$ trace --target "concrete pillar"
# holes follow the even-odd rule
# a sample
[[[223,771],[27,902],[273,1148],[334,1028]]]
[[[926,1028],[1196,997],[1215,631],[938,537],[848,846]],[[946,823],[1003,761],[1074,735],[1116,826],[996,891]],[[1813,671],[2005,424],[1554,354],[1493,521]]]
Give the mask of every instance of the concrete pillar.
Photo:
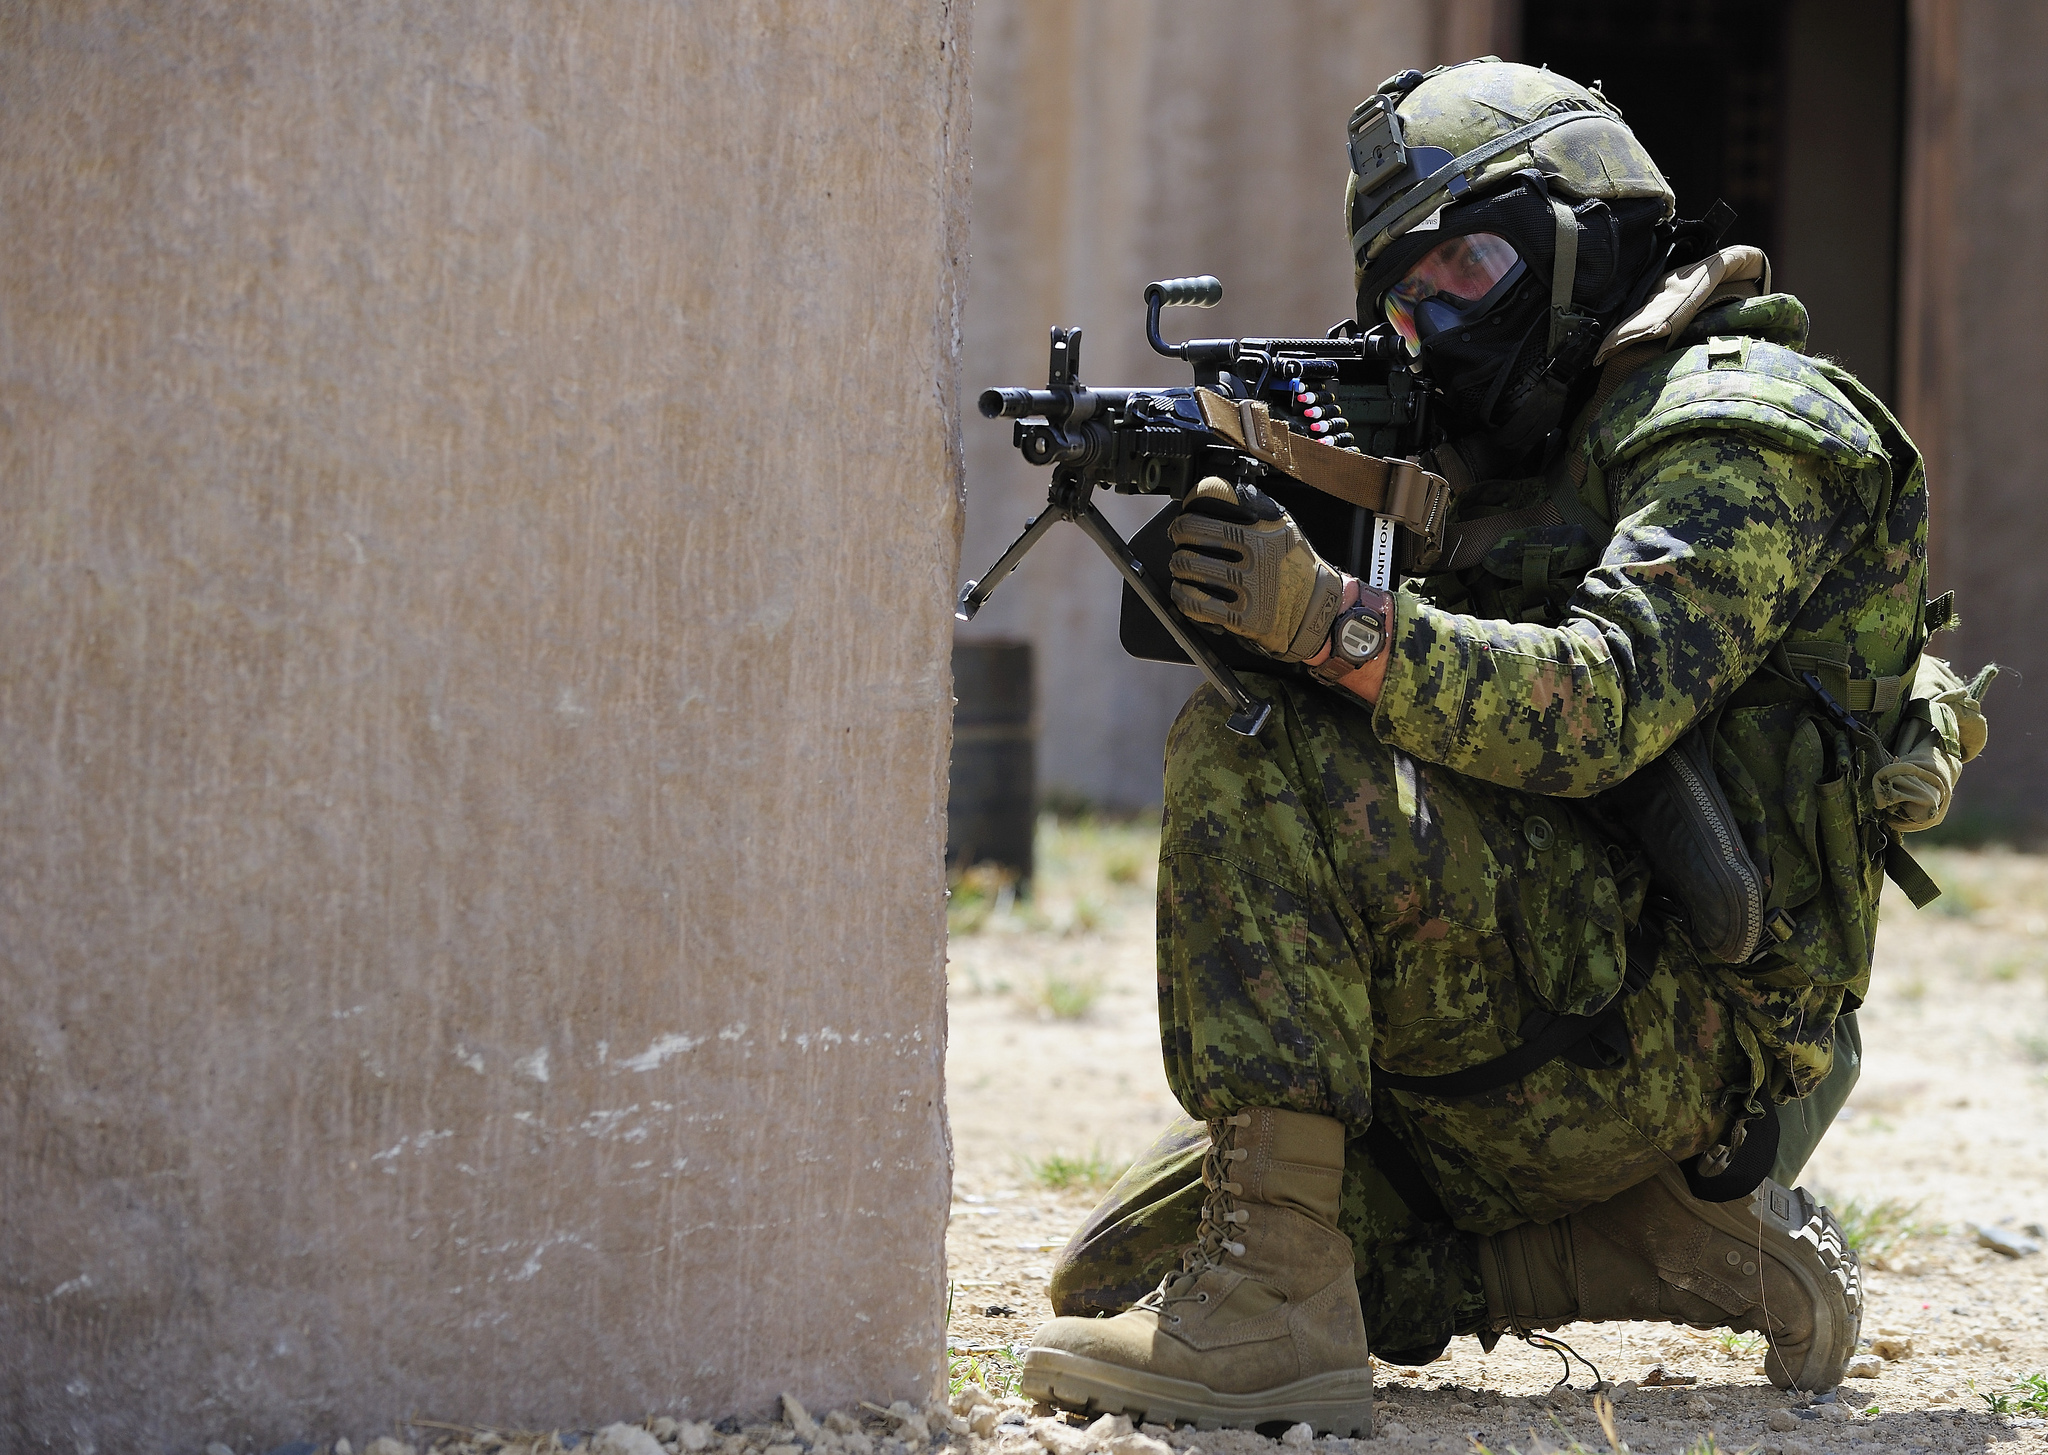
[[[1991,698],[1992,745],[1961,781],[1955,818],[1961,823],[2048,826],[2048,640],[2037,625],[2048,616],[2048,505],[2041,482],[2048,428],[2039,397],[2048,369],[2048,194],[2037,161],[2048,141],[2048,108],[2030,60],[2048,46],[2048,11],[1981,0],[1914,0],[1909,9],[1909,63],[1902,249],[1900,391],[1903,420],[1927,455],[1932,488],[1932,589],[1957,589],[1964,626],[1935,640],[1935,650],[1970,666],[1994,659],[2018,670],[2000,681]]]
[[[276,5],[80,0],[9,6],[0,24],[0,1141],[0,1446],[114,1451],[378,1433],[409,1414],[565,1428],[656,1410],[754,1413],[786,1387],[815,1404],[929,1395],[940,1375],[948,1148],[941,1105],[943,836],[950,606],[957,533],[956,301],[965,255],[964,5],[308,0]]]
[[[1287,6],[1241,6],[1222,0],[984,0],[977,7],[973,286],[965,319],[965,382],[971,387],[1044,384],[1050,324],[1084,325],[1083,380],[1097,384],[1188,384],[1186,365],[1154,355],[1143,339],[1142,287],[1153,278],[1214,272],[1227,287],[1221,308],[1168,314],[1172,337],[1321,332],[1354,311],[1342,199],[1348,169],[1344,128],[1351,109],[1393,71],[1511,45],[1516,7],[1486,0],[1427,5],[1423,0],[1310,0]],[[1194,669],[1133,661],[1117,645],[1119,579],[1086,538],[1064,525],[1051,533],[963,634],[1028,637],[1037,646],[1042,715],[1038,780],[1045,788],[1118,805],[1157,802],[1165,727],[1199,679]],[[962,576],[980,573],[1044,503],[1048,472],[1026,466],[1011,447],[1009,426],[970,418],[965,428],[970,494]],[[1150,517],[1159,501],[1103,497],[1104,511],[1128,532]]]

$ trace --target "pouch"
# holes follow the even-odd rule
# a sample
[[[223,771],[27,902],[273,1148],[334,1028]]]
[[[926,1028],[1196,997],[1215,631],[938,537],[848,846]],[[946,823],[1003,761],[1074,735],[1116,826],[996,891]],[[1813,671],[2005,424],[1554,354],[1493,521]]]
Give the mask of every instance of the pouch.
[[[1763,938],[1768,880],[1751,855],[1714,768],[1713,748],[1719,713],[1688,730],[1664,755],[1601,797],[1603,806],[1634,836],[1650,863],[1655,884],[1682,904],[1690,922],[1692,944],[1705,960],[1739,965],[1753,958]]]

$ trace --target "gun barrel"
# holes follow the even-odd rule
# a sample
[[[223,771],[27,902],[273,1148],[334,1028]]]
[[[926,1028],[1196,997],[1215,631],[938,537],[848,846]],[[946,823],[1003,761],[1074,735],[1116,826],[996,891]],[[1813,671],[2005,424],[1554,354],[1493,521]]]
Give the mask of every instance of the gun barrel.
[[[977,407],[980,414],[988,419],[1043,417],[1056,424],[1087,419],[1102,407],[1118,408],[1126,403],[1130,395],[1144,391],[1132,389],[1067,389],[989,388],[978,396]]]

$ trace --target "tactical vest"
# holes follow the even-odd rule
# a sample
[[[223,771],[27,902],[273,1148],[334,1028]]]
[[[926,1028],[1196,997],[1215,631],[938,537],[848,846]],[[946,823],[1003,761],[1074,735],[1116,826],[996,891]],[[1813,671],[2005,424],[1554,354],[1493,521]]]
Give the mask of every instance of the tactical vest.
[[[1947,622],[1948,604],[1925,604],[1927,497],[1921,456],[1890,412],[1848,370],[1805,354],[1806,310],[1787,294],[1713,301],[1665,337],[1637,344],[1612,362],[1557,464],[1542,478],[1475,483],[1460,495],[1457,520],[1423,591],[1444,608],[1492,618],[1556,625],[1584,574],[1601,559],[1621,504],[1608,490],[1644,452],[1692,432],[1737,432],[1825,462],[1844,493],[1838,559],[1799,611],[1767,663],[1687,734],[1700,777],[1711,779],[1754,867],[1756,926],[1737,963],[1721,963],[1695,925],[1694,950],[1738,1014],[1735,1026],[1754,1067],[1753,1095],[1804,1096],[1828,1073],[1834,1020],[1867,992],[1879,894],[1888,853],[1903,881],[1914,873],[1889,842],[1869,786],[1909,694],[1927,637]]]

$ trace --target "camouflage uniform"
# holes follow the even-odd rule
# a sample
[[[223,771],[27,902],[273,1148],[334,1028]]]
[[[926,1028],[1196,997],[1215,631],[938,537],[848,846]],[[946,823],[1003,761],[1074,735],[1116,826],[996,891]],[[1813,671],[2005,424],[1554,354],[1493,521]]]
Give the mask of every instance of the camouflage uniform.
[[[1467,519],[1553,497],[1578,455],[1580,504],[1616,528],[1604,543],[1582,524],[1534,527],[1505,535],[1475,569],[1408,583],[1397,599],[1391,660],[1377,708],[1297,677],[1255,682],[1276,708],[1260,739],[1229,734],[1221,701],[1206,688],[1187,704],[1169,737],[1158,916],[1161,1025],[1168,1080],[1190,1117],[1206,1120],[1258,1105],[1334,1117],[1351,1127],[1343,1203],[1372,1348],[1387,1359],[1427,1359],[1486,1312],[1469,1235],[1564,1217],[1714,1143],[1738,1107],[1808,1093],[1828,1071],[1836,1016],[1866,990],[1885,840],[1870,794],[1868,752],[1786,668],[1818,655],[1825,685],[1846,702],[1851,683],[1912,677],[1902,697],[1958,685],[1924,646],[1925,490],[1919,455],[1881,404],[1839,367],[1804,356],[1805,312],[1792,297],[1772,295],[1711,309],[1582,418],[1550,477],[1477,486],[1459,504]],[[1703,963],[1676,927],[1651,934],[1649,984],[1621,1001],[1633,1049],[1621,1067],[1595,1071],[1561,1058],[1503,1089],[1452,1101],[1375,1086],[1375,1071],[1439,1075],[1505,1054],[1531,1010],[1589,1014],[1623,988],[1624,940],[1650,889],[1643,864],[1598,798],[1715,712],[1717,774],[1792,926],[1788,938],[1742,967]],[[1052,1292],[1062,1314],[1117,1310],[1151,1288],[1195,1233],[1203,1130],[1181,1123],[1126,1174],[1060,1260]],[[1446,1220],[1414,1212],[1363,1139],[1375,1121],[1420,1169]],[[1880,684],[1868,725],[1887,738],[1900,710]]]

